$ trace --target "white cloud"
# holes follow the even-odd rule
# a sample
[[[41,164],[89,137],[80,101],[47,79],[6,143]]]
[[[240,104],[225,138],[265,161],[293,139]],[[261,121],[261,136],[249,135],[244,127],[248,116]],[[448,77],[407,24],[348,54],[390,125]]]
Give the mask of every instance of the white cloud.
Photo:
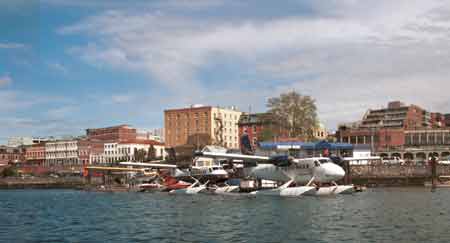
[[[9,75],[4,75],[6,76],[0,76],[0,87],[5,86],[11,84],[13,80],[12,79]]]
[[[26,48],[27,46],[23,44],[19,43],[0,43],[0,49],[19,49]]]
[[[111,96],[111,102],[115,104],[119,104],[128,103],[132,101],[134,97],[132,96],[134,95],[119,94]]]
[[[392,99],[403,99],[408,102],[416,103],[430,109],[443,107],[449,99],[445,93],[450,87],[448,80],[450,26],[449,5],[441,1],[382,1],[370,2],[329,0],[311,2],[315,14],[311,16],[291,16],[263,19],[249,17],[230,22],[225,16],[207,19],[166,14],[163,10],[148,12],[131,10],[107,11],[58,30],[62,34],[88,34],[91,42],[85,46],[72,47],[70,53],[80,55],[82,59],[96,66],[145,73],[168,89],[177,94],[177,101],[188,100],[201,100],[203,93],[218,94],[223,92],[205,90],[212,81],[203,78],[202,73],[213,65],[221,65],[224,59],[241,64],[234,71],[242,74],[247,79],[254,80],[254,100],[264,100],[263,95],[274,95],[287,89],[297,88],[300,92],[313,95],[317,101],[322,119],[332,128],[339,121],[358,119],[366,108],[381,105]],[[236,78],[229,93],[239,95],[240,84]],[[268,93],[263,80],[273,82],[275,86]],[[212,103],[224,100],[215,94],[207,102]],[[215,70],[217,77],[228,75]],[[272,80],[286,80],[279,84]]]
[[[66,66],[59,62],[49,62],[48,61],[47,66],[54,71],[65,74],[69,73],[68,72],[68,70]]]
[[[75,1],[69,0],[41,0],[42,3],[57,6],[92,8],[109,9],[116,8],[120,8],[120,9],[133,7],[146,8],[154,8],[194,10],[193,11],[209,8],[222,6],[225,1],[223,0],[169,0],[157,1],[137,0],[133,1],[111,0],[106,1],[102,0],[79,0]]]
[[[68,104],[70,105],[65,105],[50,109],[45,112],[46,118],[51,119],[65,119],[69,117],[71,117],[78,112],[79,108],[78,106]]]

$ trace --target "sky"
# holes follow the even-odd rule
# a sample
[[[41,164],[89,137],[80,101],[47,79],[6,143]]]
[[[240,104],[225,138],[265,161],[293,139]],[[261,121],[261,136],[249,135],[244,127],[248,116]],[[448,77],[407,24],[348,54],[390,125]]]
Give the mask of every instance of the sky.
[[[338,124],[361,119],[367,109],[384,107],[389,101],[400,100],[408,104],[415,104],[431,111],[450,113],[450,2],[439,0],[390,0],[368,1],[346,0],[289,0],[281,1],[247,0],[165,0],[161,1],[85,0],[1,0],[0,6],[0,144],[5,142],[9,136],[43,136],[82,135],[86,128],[125,124],[144,129],[163,127],[163,110],[170,108],[184,107],[194,104],[229,106],[234,105],[244,112],[262,112],[266,110],[267,99],[292,90],[315,98],[320,120],[330,130],[335,130]]]

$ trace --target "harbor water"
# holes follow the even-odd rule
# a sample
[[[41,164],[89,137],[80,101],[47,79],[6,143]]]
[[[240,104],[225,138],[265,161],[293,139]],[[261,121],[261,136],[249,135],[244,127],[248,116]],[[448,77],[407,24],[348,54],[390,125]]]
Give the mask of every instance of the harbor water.
[[[372,189],[353,195],[341,195],[333,197],[314,197],[292,198],[205,195],[170,195],[162,193],[108,193],[67,190],[8,190],[0,191],[0,242],[207,242],[211,243],[216,242],[450,242],[450,189],[439,189],[433,193],[424,188],[385,188]]]

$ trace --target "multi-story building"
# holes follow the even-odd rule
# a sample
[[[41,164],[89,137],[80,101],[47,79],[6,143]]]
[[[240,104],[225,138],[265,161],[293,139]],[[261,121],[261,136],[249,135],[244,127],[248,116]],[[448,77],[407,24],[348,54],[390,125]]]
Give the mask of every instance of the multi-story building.
[[[432,112],[431,114],[430,112],[431,120],[431,127],[434,128],[440,128],[445,127],[445,118],[443,114],[439,113]]]
[[[450,114],[445,114],[444,117],[444,123],[445,127],[446,127],[450,128]]]
[[[110,142],[103,143],[103,148],[101,154],[99,149],[96,153],[91,153],[91,160],[90,158],[92,164],[109,164],[119,162],[136,160],[137,158],[136,152],[140,151],[145,151],[145,157],[149,157],[150,150],[153,146],[154,152],[154,159],[165,159],[165,153],[164,144],[160,143],[156,141],[142,140],[132,140],[134,141]]]
[[[23,162],[25,161],[25,151],[23,147],[16,147],[0,146],[0,164],[7,164]]]
[[[137,133],[136,129],[131,127],[128,125],[117,125],[119,126],[115,126],[103,128],[88,129],[86,130],[87,138],[90,140],[113,141],[123,141],[136,139]]]
[[[313,130],[313,135],[314,139],[319,140],[326,140],[328,136],[328,132],[324,124],[320,123],[319,123],[317,127]]]
[[[54,138],[50,137],[10,137],[8,140],[8,146],[12,147],[27,146],[38,144],[49,141],[54,140],[56,140]]]
[[[162,143],[164,140],[162,129],[154,129],[150,131],[138,131],[136,137],[136,139],[141,140],[152,140],[157,141]]]
[[[31,137],[10,137],[8,140],[8,146],[11,147],[15,147],[31,145],[33,144],[33,138]]]
[[[58,141],[47,142],[45,145],[45,166],[54,166],[56,165],[61,166],[80,165],[82,164],[79,159],[78,154],[78,140],[62,140]]]
[[[195,105],[188,108],[166,110],[164,111],[165,133],[165,142],[168,147],[173,147],[187,144],[190,136],[202,134],[208,136],[213,144],[222,145],[229,148],[239,148],[239,138],[238,123],[241,113],[234,108],[227,109],[209,106]]]
[[[298,142],[299,138],[289,138],[289,132],[277,125],[276,119],[269,113],[257,113],[253,114],[243,114],[240,119],[238,124],[239,128],[239,138],[245,133],[248,135],[251,142],[253,146],[257,146],[258,142],[267,141],[281,141],[294,140]],[[319,123],[318,127],[314,129],[312,135],[315,140],[323,140],[327,139],[328,133],[324,125]]]
[[[261,142],[265,140],[277,141],[278,135],[283,132],[276,126],[274,125],[275,123],[270,113],[257,113],[253,114],[243,114],[240,119],[238,123],[239,131],[239,137],[247,133],[252,146],[256,147],[260,141]]]
[[[410,129],[426,127],[431,127],[431,114],[418,106],[412,105],[407,106],[399,101],[395,101],[389,103],[387,108],[371,110],[368,110],[364,116],[359,126],[361,128],[378,128],[395,129],[399,128]]]
[[[40,144],[35,144],[30,146],[26,148],[25,157],[25,159],[28,164],[43,165],[44,165],[45,161],[45,143],[38,143]]]
[[[336,135],[339,142],[346,142],[354,144],[370,144],[373,150],[376,151],[397,148],[395,147],[403,146],[405,141],[404,130],[431,128],[432,124],[432,119],[431,114],[418,106],[414,105],[407,106],[400,102],[397,101],[388,103],[388,108],[372,110],[368,110],[361,121],[350,124],[344,124],[339,126]]]
[[[354,144],[369,144],[373,152],[381,156],[386,156],[399,157],[407,160],[424,161],[432,156],[443,157],[450,155],[450,131],[446,126],[446,116],[439,113],[431,113],[426,111],[415,105],[407,106],[395,102],[389,104],[387,109],[376,110],[376,111],[369,110],[364,117],[362,121],[351,124],[341,125],[336,135],[338,141]]]
[[[79,163],[83,165],[87,165],[90,164],[90,160],[91,148],[92,144],[91,141],[90,141],[86,139],[81,139],[77,141],[78,157]]]

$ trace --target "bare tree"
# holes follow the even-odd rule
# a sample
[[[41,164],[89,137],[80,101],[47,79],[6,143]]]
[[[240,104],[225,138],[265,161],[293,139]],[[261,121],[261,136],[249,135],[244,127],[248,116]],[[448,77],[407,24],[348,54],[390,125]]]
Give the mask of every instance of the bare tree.
[[[267,104],[269,111],[275,118],[281,128],[287,131],[289,137],[297,137],[306,140],[311,140],[313,137],[313,132],[317,126],[318,123],[316,109],[315,100],[309,96],[304,96],[294,91],[281,94],[280,97],[269,98]]]

